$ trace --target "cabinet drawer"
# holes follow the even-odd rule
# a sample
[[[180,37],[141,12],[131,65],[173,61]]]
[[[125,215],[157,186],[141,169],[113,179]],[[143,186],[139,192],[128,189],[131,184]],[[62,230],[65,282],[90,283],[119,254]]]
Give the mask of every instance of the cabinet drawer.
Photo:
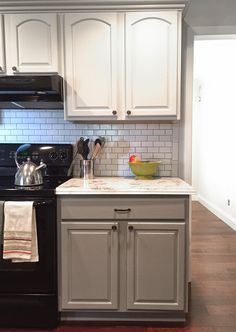
[[[75,197],[61,198],[61,219],[71,220],[76,219],[76,220],[93,219],[145,219],[185,219],[185,198],[181,197],[171,198],[126,198],[96,198],[98,197],[89,198]]]

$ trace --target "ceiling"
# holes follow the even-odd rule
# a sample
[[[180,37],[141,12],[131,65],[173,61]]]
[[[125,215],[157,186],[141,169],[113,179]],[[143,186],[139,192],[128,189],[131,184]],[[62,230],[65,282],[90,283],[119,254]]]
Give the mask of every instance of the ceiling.
[[[184,19],[186,23],[193,27],[196,26],[236,26],[236,0],[189,0],[186,11],[185,12]]]

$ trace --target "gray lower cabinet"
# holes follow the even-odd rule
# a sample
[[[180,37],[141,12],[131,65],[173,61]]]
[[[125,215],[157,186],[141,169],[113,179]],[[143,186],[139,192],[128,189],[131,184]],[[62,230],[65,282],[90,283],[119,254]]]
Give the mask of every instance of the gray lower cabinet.
[[[92,222],[67,222],[61,224],[61,253],[62,275],[62,307],[66,309],[117,309],[118,283],[118,237],[116,229],[117,227],[115,223],[103,222],[92,223]]]
[[[127,260],[127,309],[134,309],[165,310],[184,310],[185,255],[185,223],[154,222],[149,223],[136,222],[138,223],[128,223]]]
[[[85,311],[95,313],[97,309],[104,309],[102,318],[106,316],[105,312],[113,312],[113,319],[123,317],[121,313],[125,314],[125,318],[135,319],[137,313],[143,313],[143,317],[149,313],[151,315],[172,312],[183,315],[187,310],[187,300],[188,238],[188,197],[135,198],[95,198],[87,197],[65,196],[58,199],[58,211],[60,226],[60,238],[59,251],[61,256],[60,287],[60,307],[62,311],[74,310],[83,315]],[[149,316],[155,320],[159,316]]]

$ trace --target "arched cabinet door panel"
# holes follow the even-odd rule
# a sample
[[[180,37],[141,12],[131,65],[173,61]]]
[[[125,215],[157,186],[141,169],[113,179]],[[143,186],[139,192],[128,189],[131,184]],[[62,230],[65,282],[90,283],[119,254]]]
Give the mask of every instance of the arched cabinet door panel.
[[[57,18],[57,14],[51,13],[31,13],[29,14],[13,14],[5,15],[6,37],[7,70],[9,74],[26,73],[31,73],[58,72],[58,39]]]
[[[180,49],[179,45],[180,41],[179,32],[179,13],[176,11],[170,12],[161,11],[157,12],[126,13],[126,28],[125,32],[126,58],[126,108],[131,111],[129,116],[175,116],[178,112],[179,77],[180,55],[179,53]]]
[[[117,23],[117,13],[73,13],[65,14],[65,68],[67,99],[68,116],[83,117],[109,116],[111,117],[115,115],[113,111],[116,110],[116,85],[117,69],[116,65]]]

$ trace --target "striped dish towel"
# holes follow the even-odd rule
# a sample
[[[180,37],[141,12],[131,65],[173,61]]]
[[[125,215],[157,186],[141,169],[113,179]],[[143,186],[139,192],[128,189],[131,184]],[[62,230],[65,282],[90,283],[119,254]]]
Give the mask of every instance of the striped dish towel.
[[[37,262],[39,259],[38,255],[37,232],[36,223],[35,210],[33,206],[33,201],[6,201],[4,207],[4,220],[3,243],[3,259],[10,259],[14,262]]]
[[[3,239],[3,235],[4,219],[4,203],[5,203],[4,201],[0,201],[0,257],[2,257],[2,249]]]

